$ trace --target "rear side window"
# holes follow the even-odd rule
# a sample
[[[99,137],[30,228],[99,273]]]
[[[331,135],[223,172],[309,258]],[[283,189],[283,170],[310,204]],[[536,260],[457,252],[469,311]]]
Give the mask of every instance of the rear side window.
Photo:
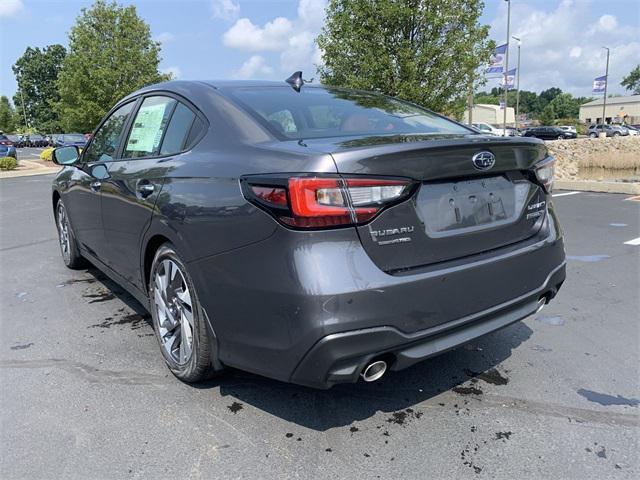
[[[172,116],[164,138],[160,152],[161,155],[166,155],[178,153],[185,149],[185,141],[189,133],[195,118],[195,114],[188,107],[181,103],[178,103]]]
[[[153,156],[157,156],[160,151],[160,146],[171,115],[177,102],[172,98],[161,96],[155,96],[144,99],[134,119],[124,153],[124,158],[136,158]]]
[[[191,148],[200,137],[201,134],[205,131],[206,127],[205,122],[198,117],[196,117],[192,125],[187,138],[185,142],[185,149]]]

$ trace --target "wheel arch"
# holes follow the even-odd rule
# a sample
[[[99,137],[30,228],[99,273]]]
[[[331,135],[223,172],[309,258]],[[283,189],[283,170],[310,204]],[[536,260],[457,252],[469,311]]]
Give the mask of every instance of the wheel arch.
[[[58,201],[61,199],[61,196],[57,189],[56,191],[54,188],[52,195],[52,207],[54,214],[55,217],[56,213],[56,209]]]

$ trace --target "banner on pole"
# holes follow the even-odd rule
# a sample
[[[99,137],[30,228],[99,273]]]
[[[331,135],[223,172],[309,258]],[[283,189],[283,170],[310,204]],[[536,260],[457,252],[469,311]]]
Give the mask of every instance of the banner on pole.
[[[606,86],[606,76],[602,76],[594,79],[593,84],[593,88],[592,93],[595,94],[600,94],[604,93]]]
[[[486,69],[486,73],[503,73],[503,67],[505,59],[507,47],[507,44],[504,44],[497,47],[492,55],[491,55],[488,68]]]
[[[501,81],[501,87],[508,90],[513,89],[515,85],[516,72],[516,68],[513,69],[508,71],[505,79],[505,76]]]

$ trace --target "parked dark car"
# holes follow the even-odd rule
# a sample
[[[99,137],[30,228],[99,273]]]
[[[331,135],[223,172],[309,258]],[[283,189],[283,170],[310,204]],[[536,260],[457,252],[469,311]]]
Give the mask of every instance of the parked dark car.
[[[17,161],[17,151],[15,146],[13,142],[10,137],[0,133],[0,158],[9,157],[14,157]]]
[[[87,141],[83,134],[75,133],[69,134],[61,134],[56,136],[55,143],[55,147],[72,146],[77,146],[83,148]]]
[[[231,366],[284,381],[325,389],[337,383],[377,380],[388,370],[399,370],[534,314],[554,297],[565,279],[565,258],[562,233],[550,199],[555,162],[540,139],[488,137],[417,106],[374,93],[279,82],[197,82],[175,81],[144,88],[125,98],[108,113],[81,154],[75,146],[54,149],[54,162],[64,166],[53,182],[52,203],[64,264],[77,269],[85,257],[132,293],[150,312],[162,355],[174,376],[193,383]]]
[[[26,145],[26,136],[21,134],[17,135],[8,136],[11,138],[11,139],[13,143],[16,148],[24,148]]]
[[[592,138],[597,138],[599,135],[599,133],[605,132],[607,137],[629,136],[629,132],[622,127],[617,125],[605,125],[601,124],[595,125],[595,124],[589,126],[587,133],[588,136]]]
[[[30,134],[27,139],[26,146],[31,147],[38,147],[38,148],[47,146],[47,142],[44,136],[40,134]]]
[[[523,136],[528,137],[533,137],[542,139],[546,140],[565,139],[573,139],[577,138],[577,133],[569,130],[564,130],[559,127],[551,126],[541,126],[539,127],[533,127],[528,129],[524,132]]]

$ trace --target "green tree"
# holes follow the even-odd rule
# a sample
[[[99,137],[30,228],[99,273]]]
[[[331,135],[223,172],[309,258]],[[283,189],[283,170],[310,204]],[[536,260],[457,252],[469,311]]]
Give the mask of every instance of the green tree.
[[[543,91],[539,95],[539,107],[541,113],[544,109],[554,98],[562,93],[561,88],[553,87]]]
[[[561,93],[554,98],[549,104],[553,109],[556,118],[576,118],[578,117],[580,102],[569,93]]]
[[[471,82],[477,82],[477,67],[487,62],[495,43],[488,40],[488,27],[478,24],[484,2],[476,0],[330,0],[326,9],[326,23],[316,41],[321,50],[324,64],[318,68],[322,82],[331,85],[377,91],[411,101],[448,114],[459,115],[464,108],[464,98]]]
[[[82,10],[69,34],[69,52],[64,61],[58,84],[61,99],[57,106],[64,127],[68,130],[84,132],[92,130],[100,120],[116,102],[128,94],[146,85],[171,79],[170,75],[162,74],[157,70],[160,60],[160,44],[152,40],[149,26],[138,16],[135,6],[121,6],[113,2],[108,4],[103,0],[97,0],[91,8]]]
[[[13,132],[15,128],[14,122],[15,114],[13,107],[6,96],[0,96],[0,131],[5,132]]]
[[[554,108],[552,104],[548,104],[539,116],[539,120],[542,125],[553,125],[555,121],[556,117],[556,112],[555,114]]]
[[[24,107],[29,121],[34,128],[45,133],[59,129],[59,118],[53,107],[59,100],[59,96],[56,83],[66,51],[62,45],[55,44],[42,48],[44,49],[28,47],[24,53],[12,67],[18,86],[18,90],[13,99],[15,104],[22,108],[24,99]]]
[[[631,91],[635,95],[640,95],[640,63],[625,77],[623,79],[621,83],[626,89]]]

